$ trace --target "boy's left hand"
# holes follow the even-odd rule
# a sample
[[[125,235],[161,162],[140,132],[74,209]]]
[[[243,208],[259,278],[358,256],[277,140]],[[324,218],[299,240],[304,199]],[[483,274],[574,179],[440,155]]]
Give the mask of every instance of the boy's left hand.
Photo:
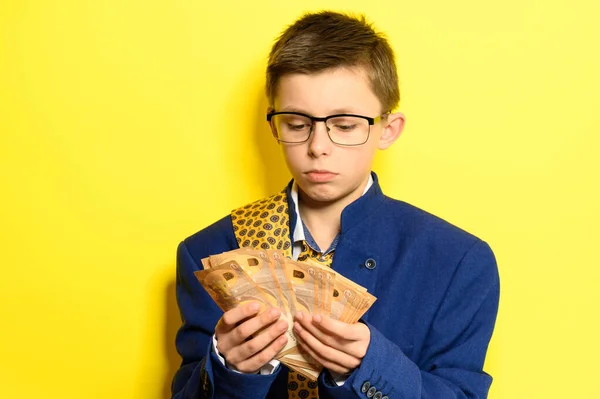
[[[370,331],[367,325],[360,323],[350,324],[322,315],[314,315],[298,312],[295,316],[294,331],[302,348],[324,367],[333,372],[344,375],[351,372],[360,365],[370,343]]]

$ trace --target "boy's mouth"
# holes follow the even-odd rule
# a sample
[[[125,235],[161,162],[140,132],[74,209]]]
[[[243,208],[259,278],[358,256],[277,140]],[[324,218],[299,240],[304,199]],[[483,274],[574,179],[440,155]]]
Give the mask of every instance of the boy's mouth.
[[[311,170],[304,173],[304,174],[310,182],[317,183],[321,183],[328,182],[334,179],[338,174],[327,170]]]

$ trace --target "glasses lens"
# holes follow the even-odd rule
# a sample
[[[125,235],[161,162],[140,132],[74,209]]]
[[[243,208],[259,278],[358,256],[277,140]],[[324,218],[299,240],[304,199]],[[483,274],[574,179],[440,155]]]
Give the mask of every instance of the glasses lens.
[[[304,116],[293,114],[280,114],[272,116],[272,122],[277,134],[278,139],[282,141],[291,143],[298,142],[303,142],[307,140],[310,134],[312,121],[311,119]]]
[[[370,125],[367,120],[363,118],[350,116],[343,116],[332,118],[327,120],[327,125],[329,130],[329,134],[333,142],[344,145],[356,145],[365,143],[368,138]]]

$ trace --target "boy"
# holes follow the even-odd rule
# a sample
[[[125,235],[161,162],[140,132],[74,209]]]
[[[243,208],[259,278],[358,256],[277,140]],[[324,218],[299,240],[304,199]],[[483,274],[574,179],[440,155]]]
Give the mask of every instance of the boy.
[[[293,180],[283,192],[233,211],[230,215],[183,241],[177,251],[177,298],[183,320],[176,344],[183,361],[172,383],[173,398],[376,398],[486,398],[492,378],[481,370],[498,311],[499,281],[494,257],[487,243],[417,208],[384,196],[371,168],[376,150],[389,148],[402,132],[405,119],[401,113],[391,113],[399,104],[399,90],[393,52],[386,41],[363,20],[331,12],[304,15],[284,32],[272,48],[267,71],[267,93],[270,106],[267,117],[275,138],[280,144]],[[286,326],[278,311],[260,313],[253,303],[222,313],[192,274],[201,268],[201,258],[246,246],[278,249],[295,259],[314,258],[362,286],[379,299],[358,323],[350,325],[325,316],[295,315],[294,331],[302,348],[324,366],[317,384],[291,371],[273,359],[287,341]]]

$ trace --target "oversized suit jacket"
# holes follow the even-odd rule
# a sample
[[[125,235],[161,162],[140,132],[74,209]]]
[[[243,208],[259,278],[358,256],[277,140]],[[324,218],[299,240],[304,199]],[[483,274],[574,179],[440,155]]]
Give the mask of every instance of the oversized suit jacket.
[[[439,218],[406,203],[389,198],[382,193],[377,177],[374,173],[374,184],[363,196],[346,207],[342,212],[340,237],[331,268],[361,285],[378,298],[361,320],[371,329],[371,339],[365,357],[342,386],[337,386],[324,370],[319,379],[320,399],[381,397],[411,399],[486,398],[492,378],[482,370],[496,318],[499,299],[499,277],[494,256],[487,243]],[[200,260],[210,255],[238,248],[229,215],[183,241],[178,247],[176,292],[183,323],[177,335],[176,346],[183,361],[172,382],[173,399],[214,398],[287,398],[287,368],[282,365],[271,375],[250,375],[237,373],[224,367],[211,349],[214,328],[222,313],[192,273],[202,268]],[[294,231],[297,220],[289,193],[291,182],[287,189],[290,213],[290,231]]]

